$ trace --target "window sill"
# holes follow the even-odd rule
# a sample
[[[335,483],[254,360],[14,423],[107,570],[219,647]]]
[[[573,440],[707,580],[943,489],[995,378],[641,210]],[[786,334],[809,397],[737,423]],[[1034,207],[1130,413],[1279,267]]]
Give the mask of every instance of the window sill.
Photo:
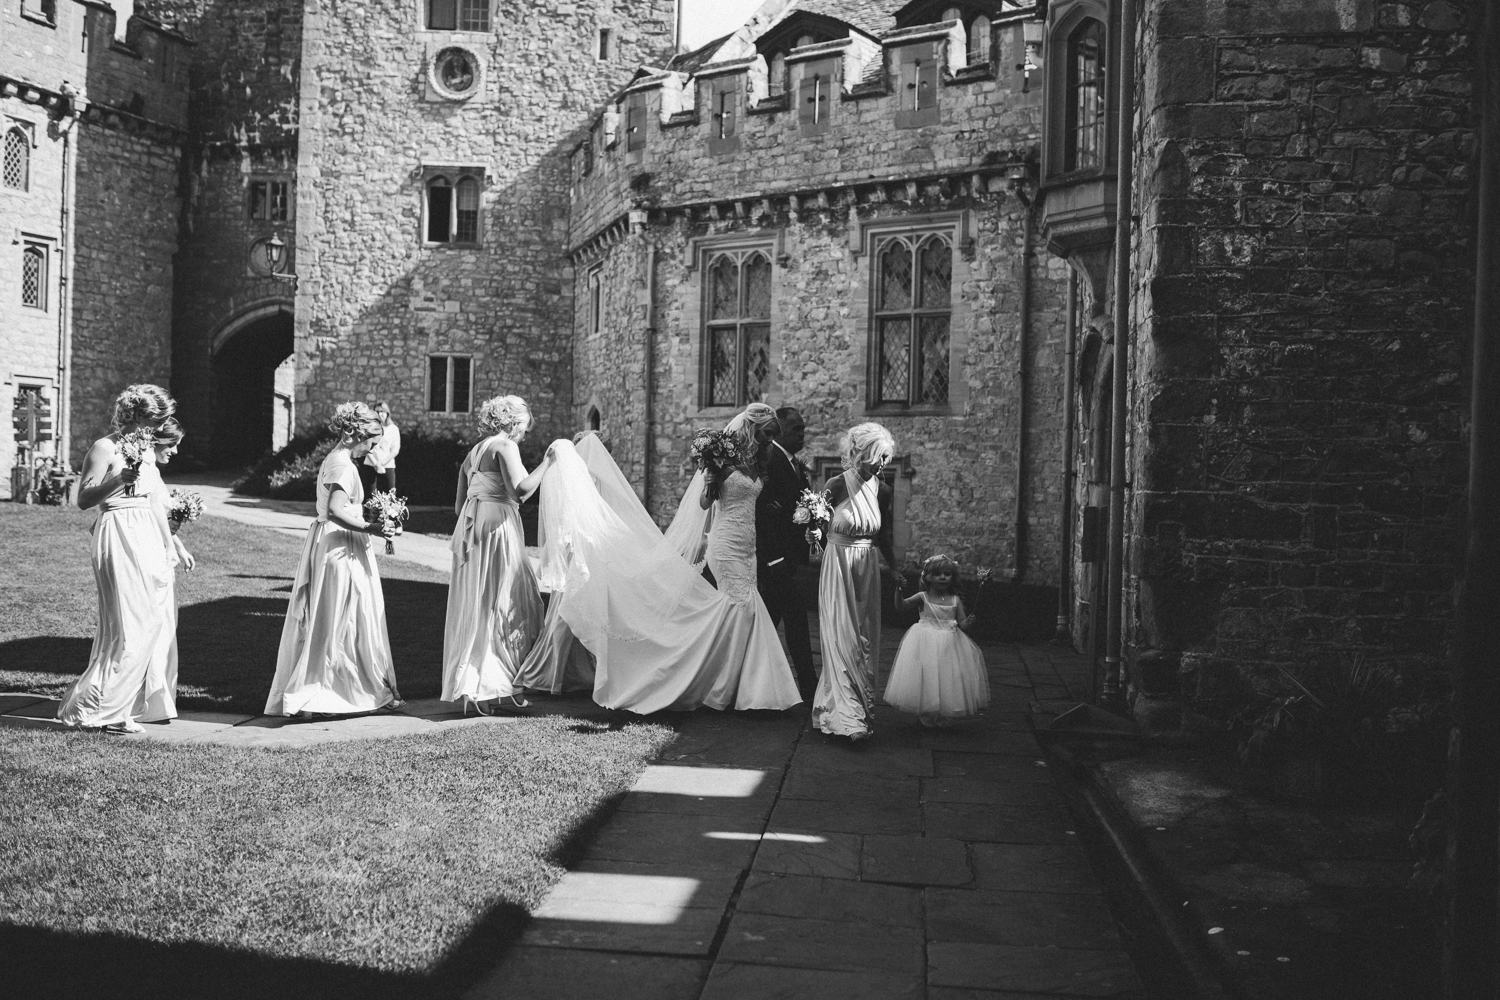
[[[907,406],[902,404],[885,403],[868,405],[865,411],[866,415],[875,416],[916,417],[943,416],[953,416],[958,415],[950,404],[927,404],[912,406]]]
[[[34,13],[23,9],[19,12],[22,18],[33,23],[49,28],[56,29],[57,23],[54,19],[50,19],[42,14]]]
[[[467,250],[480,250],[484,249],[484,245],[479,242],[437,242],[423,241],[421,245],[422,249],[444,249]]]
[[[428,417],[469,417],[473,412],[469,410],[461,411],[426,410]]]

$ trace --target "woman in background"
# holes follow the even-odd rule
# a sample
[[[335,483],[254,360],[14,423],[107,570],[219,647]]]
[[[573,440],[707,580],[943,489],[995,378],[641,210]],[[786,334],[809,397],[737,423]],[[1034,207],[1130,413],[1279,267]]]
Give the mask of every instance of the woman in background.
[[[486,437],[473,447],[460,466],[455,508],[459,518],[451,539],[452,563],[444,638],[442,701],[463,701],[465,713],[471,703],[480,714],[489,714],[484,704],[492,701],[496,707],[526,707],[517,687],[517,676],[541,631],[544,613],[539,587],[525,552],[519,505],[535,491],[550,463],[550,456],[528,475],[518,447],[532,425],[532,415],[524,399],[510,395],[493,397],[480,405],[479,425]]]
[[[288,607],[273,683],[265,708],[266,715],[363,713],[400,703],[388,637],[382,589],[372,536],[383,537],[390,531],[382,522],[367,522],[362,515],[364,492],[355,463],[381,436],[384,429],[373,411],[364,403],[352,402],[339,405],[329,426],[340,440],[321,464],[316,487],[316,519],[308,529]]]
[[[174,550],[165,510],[157,495],[164,492],[156,467],[152,434],[172,415],[176,404],[161,386],[137,383],[119,393],[114,408],[112,433],[94,442],[85,458],[78,496],[80,509],[100,508],[100,516],[93,529],[91,558],[99,596],[99,620],[88,666],[61,699],[57,719],[70,726],[96,728],[115,734],[142,733],[140,722],[165,720],[176,715],[172,695],[163,690],[167,678],[176,676],[175,609],[173,582]]]

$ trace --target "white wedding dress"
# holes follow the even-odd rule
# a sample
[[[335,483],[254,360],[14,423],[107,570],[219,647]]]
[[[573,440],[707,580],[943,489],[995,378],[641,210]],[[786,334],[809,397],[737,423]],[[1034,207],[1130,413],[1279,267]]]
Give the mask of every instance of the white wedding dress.
[[[541,584],[552,592],[556,616],[595,659],[594,700],[605,707],[647,714],[661,710],[724,709],[787,709],[801,702],[792,670],[755,587],[754,511],[760,484],[740,475],[729,477],[708,543],[709,560],[723,589],[717,591],[665,541],[602,445],[588,438],[578,449],[564,439],[553,443],[555,462],[541,483]],[[523,675],[559,677],[577,664],[570,656],[568,664],[529,661]],[[567,656],[565,640],[540,645]]]

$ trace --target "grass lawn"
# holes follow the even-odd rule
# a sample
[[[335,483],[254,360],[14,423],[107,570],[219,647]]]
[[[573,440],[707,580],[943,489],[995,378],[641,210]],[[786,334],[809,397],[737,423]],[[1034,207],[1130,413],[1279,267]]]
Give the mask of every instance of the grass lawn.
[[[457,726],[435,734],[290,749],[248,749],[120,740],[93,734],[0,729],[0,947],[9,956],[0,991],[9,995],[137,995],[121,984],[142,975],[142,995],[172,995],[188,979],[213,987],[195,995],[229,995],[218,987],[231,980],[264,997],[267,983],[299,988],[275,996],[448,995],[497,957],[520,919],[560,874],[572,841],[671,737],[670,728],[646,722],[622,727],[549,716],[510,724]]]
[[[197,570],[178,575],[179,708],[260,713],[270,687],[289,593],[302,543],[299,538],[207,516],[183,529],[183,539],[197,559]],[[89,559],[91,511],[0,503],[0,690],[58,695],[86,668],[97,616],[97,596]],[[446,577],[416,564],[381,559],[389,631],[398,680],[404,697],[436,697],[441,689],[441,649],[447,594]]]

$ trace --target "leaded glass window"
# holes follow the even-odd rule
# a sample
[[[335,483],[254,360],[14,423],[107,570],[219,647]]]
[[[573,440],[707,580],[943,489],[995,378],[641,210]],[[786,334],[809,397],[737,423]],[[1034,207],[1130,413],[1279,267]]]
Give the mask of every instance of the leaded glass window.
[[[22,306],[45,310],[47,306],[47,253],[44,247],[28,243],[22,253],[21,283]]]
[[[742,406],[765,398],[770,376],[771,263],[763,251],[720,252],[710,258],[705,274],[705,379],[704,406]]]
[[[456,215],[455,242],[466,243],[474,243],[478,241],[479,210],[479,185],[477,180],[471,177],[465,177],[459,181],[456,190]]]
[[[473,247],[483,242],[480,217],[482,178],[468,172],[452,177],[436,174],[428,177],[425,182],[425,208],[424,241],[429,244],[459,245]]]
[[[1103,25],[1098,20],[1086,19],[1069,36],[1067,45],[1065,121],[1064,126],[1064,172],[1102,166],[1104,161],[1105,125],[1105,50]]]
[[[5,187],[25,191],[29,185],[29,166],[30,144],[29,138],[20,127],[8,129],[5,136],[3,168],[3,182]]]
[[[952,267],[952,246],[942,235],[889,238],[879,246],[874,263],[876,268],[874,360],[874,404],[939,405],[948,403],[949,380]]]
[[[490,30],[490,9],[489,0],[459,0],[459,10],[458,25],[460,31],[482,32]]]

